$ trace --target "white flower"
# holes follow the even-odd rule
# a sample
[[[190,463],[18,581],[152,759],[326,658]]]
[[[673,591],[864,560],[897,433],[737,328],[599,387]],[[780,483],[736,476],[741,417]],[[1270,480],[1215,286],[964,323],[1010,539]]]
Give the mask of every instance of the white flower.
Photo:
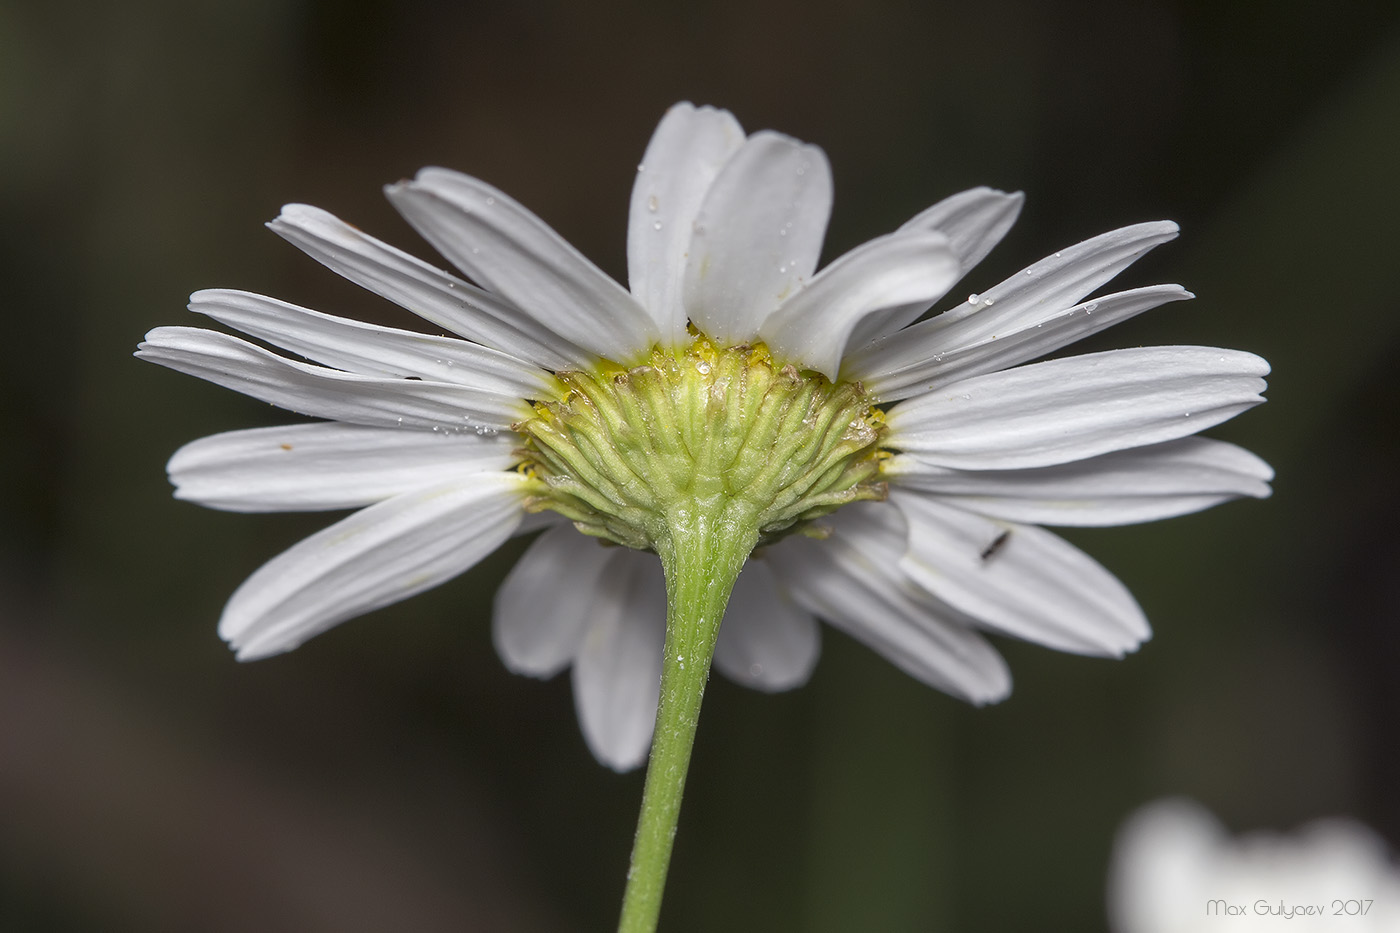
[[[435,167],[386,189],[390,199],[416,229],[475,284],[436,269],[311,206],[289,204],[269,227],[318,261],[457,337],[437,337],[345,320],[242,291],[197,291],[189,308],[312,362],[289,359],[226,333],[178,326],[153,329],[137,355],[325,422],[217,434],[184,446],[168,464],[177,497],[232,511],[361,509],[262,566],[230,599],[219,630],[245,660],[285,652],[342,621],[447,581],[556,509],[592,533],[645,548],[629,478],[584,475],[612,454],[580,440],[586,462],[553,460],[548,427],[579,397],[614,421],[575,428],[629,432],[639,419],[609,400],[617,385],[632,405],[645,394],[642,374],[670,373],[667,392],[724,396],[711,363],[792,393],[827,393],[784,437],[811,438],[819,481],[766,526],[764,545],[737,581],[713,660],[726,676],[759,690],[789,690],[808,679],[819,651],[817,616],[863,641],[919,680],[976,704],[998,701],[1010,691],[1006,664],[979,631],[991,631],[1078,653],[1121,657],[1150,635],[1146,620],[1125,587],[1091,558],[1036,525],[1115,525],[1185,514],[1240,496],[1268,496],[1269,466],[1238,446],[1191,436],[1258,403],[1268,364],[1247,352],[1180,346],[1113,351],[1019,366],[1137,313],[1191,294],[1172,284],[1084,299],[1147,251],[1177,235],[1174,223],[1136,224],[1068,248],[927,320],[913,324],[1004,236],[1018,214],[1023,197],[981,187],[949,198],[815,272],[833,196],[829,166],[820,149],[767,130],[747,137],[729,112],[679,104],[663,118],[637,170],[628,229],[629,294],[523,207],[483,181]],[[548,526],[507,579],[495,605],[494,642],[510,670],[546,678],[570,666],[583,733],[598,759],[620,770],[644,760],[656,709],[666,593],[655,553],[599,545],[562,520]],[[705,444],[746,443],[747,423],[698,432]],[[712,450],[689,435],[657,441],[697,458]],[[646,472],[649,454],[623,450],[617,470]],[[751,462],[786,464],[777,446],[751,454]]]
[[[1233,839],[1210,813],[1191,801],[1170,798],[1143,807],[1124,824],[1116,841],[1109,883],[1109,912],[1114,933],[1196,933],[1201,930],[1246,931],[1400,931],[1400,869],[1390,861],[1384,842],[1364,825],[1342,818],[1317,821],[1288,836],[1260,831]]]

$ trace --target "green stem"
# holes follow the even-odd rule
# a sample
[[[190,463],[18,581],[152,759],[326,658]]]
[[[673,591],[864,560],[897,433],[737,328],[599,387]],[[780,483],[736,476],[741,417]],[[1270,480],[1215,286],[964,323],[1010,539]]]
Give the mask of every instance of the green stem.
[[[668,591],[667,631],[657,719],[618,933],[652,933],[656,928],[703,694],[720,625],[733,585],[758,537],[757,524],[752,515],[738,515],[732,499],[729,508],[705,508],[692,503],[668,515],[666,534],[656,536]]]

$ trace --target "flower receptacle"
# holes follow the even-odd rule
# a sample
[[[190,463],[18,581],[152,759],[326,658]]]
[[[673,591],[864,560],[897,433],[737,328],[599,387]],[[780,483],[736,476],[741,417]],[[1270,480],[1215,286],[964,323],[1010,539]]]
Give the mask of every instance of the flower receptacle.
[[[648,363],[628,369],[613,368],[557,373],[564,390],[559,401],[536,401],[534,417],[512,427],[526,437],[525,463],[542,484],[528,507],[559,511],[586,532],[629,547],[659,551],[682,514],[706,514],[710,520],[751,524],[764,544],[851,501],[885,498],[885,486],[879,479],[879,442],[884,432],[883,417],[858,383],[832,383],[820,374],[775,363],[762,344],[719,348],[702,334],[681,350],[655,349]]]

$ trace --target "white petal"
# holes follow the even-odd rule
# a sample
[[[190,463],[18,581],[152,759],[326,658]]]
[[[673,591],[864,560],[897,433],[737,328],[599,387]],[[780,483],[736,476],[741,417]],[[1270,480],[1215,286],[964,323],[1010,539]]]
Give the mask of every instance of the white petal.
[[[780,590],[771,570],[763,560],[749,560],[737,580],[719,633],[713,660],[715,667],[728,678],[745,686],[770,692],[790,690],[807,682],[816,663],[820,649],[819,629],[814,618],[794,604],[789,596]]]
[[[1168,798],[1152,802],[1131,815],[1119,829],[1110,863],[1107,897],[1111,929],[1117,933],[1183,933],[1216,927],[1227,931],[1231,925],[1239,932],[1267,931],[1275,917],[1201,922],[1204,911],[1219,910],[1224,900],[1212,903],[1213,898],[1246,899],[1285,893],[1291,903],[1302,903],[1304,881],[1288,868],[1289,859],[1277,842],[1265,834],[1249,847],[1263,857],[1257,867],[1232,859],[1231,841],[1224,827],[1198,803],[1182,798]],[[1372,924],[1374,930],[1386,930],[1382,924]],[[1313,930],[1327,930],[1320,922]]]
[[[727,111],[684,103],[673,106],[663,118],[649,142],[631,194],[628,234],[628,263],[631,292],[655,320],[664,341],[674,346],[687,342],[686,315],[680,292],[694,220],[707,190],[727,160],[746,139],[738,121]]]
[[[929,465],[905,454],[886,461],[881,472],[899,487],[934,494],[957,507],[1010,521],[1052,525],[1087,526],[1131,524],[1192,513],[1241,496],[1268,497],[1273,470],[1254,454],[1229,443],[1197,437],[1187,438],[1110,453],[1074,462],[1024,470],[955,470]]]
[[[164,327],[153,329],[138,349],[137,356],[301,414],[364,425],[387,427],[405,426],[454,431],[469,429],[496,430],[529,417],[532,409],[518,398],[440,382],[354,375],[286,359],[232,335],[194,328]]]
[[[844,508],[833,517],[831,537],[818,541],[794,534],[769,550],[766,556],[777,575],[797,603],[864,643],[918,680],[978,705],[1004,700],[1010,690],[1010,676],[1003,659],[981,636],[957,620],[958,614],[935,600],[909,580],[900,567],[907,537],[902,513],[887,503],[858,503]]]
[[[597,355],[621,362],[632,362],[660,339],[654,322],[630,295],[536,216],[496,188],[470,176],[440,168],[425,168],[411,181],[387,187],[386,194],[405,217],[443,255],[483,287],[506,298],[563,338]]]
[[[1045,258],[994,287],[929,320],[885,338],[849,361],[852,377],[876,383],[876,376],[887,376],[923,362],[931,356],[975,344],[1040,323],[1080,301],[1155,246],[1175,238],[1179,228],[1169,221],[1134,225],[1097,236]]]
[[[961,274],[958,262],[942,233],[894,233],[869,242],[837,259],[787,300],[764,322],[759,332],[779,359],[794,362],[801,368],[811,368],[835,380],[850,336],[863,319],[883,312],[931,302],[945,293]]]
[[[317,423],[234,431],[206,437],[185,445],[172,456],[167,467],[176,497],[210,507],[243,512],[282,511],[311,511],[359,507],[468,474],[506,469],[519,458],[511,452],[520,439],[514,435],[478,436],[368,427],[336,423]]]
[[[616,549],[604,546],[598,539],[583,535],[568,523],[551,527],[530,546],[507,576],[495,598],[493,621],[493,640],[498,653],[508,669],[516,673],[548,679],[573,661],[594,613],[593,596]]]
[[[301,204],[288,204],[268,227],[321,263],[355,283],[403,307],[439,327],[551,371],[580,368],[591,364],[594,356],[563,338],[512,304],[359,231],[324,210]]]
[[[218,633],[236,649],[240,660],[252,660],[288,651],[341,622],[432,588],[466,571],[507,539],[520,520],[521,477],[512,473],[489,472],[476,474],[399,496],[364,509],[307,538],[260,568],[239,587],[225,608]]]
[[[659,697],[666,614],[666,593],[661,565],[654,555],[617,547],[593,592],[590,614],[593,621],[583,641],[573,669],[573,689],[580,722],[588,746],[599,761],[619,772],[633,769],[645,761],[654,727]]]
[[[1010,194],[985,187],[981,187],[954,195],[934,205],[901,226],[899,232],[938,232],[948,237],[950,247],[958,261],[960,278],[979,262],[1004,236],[1019,215],[1024,199],[1021,193]],[[857,325],[847,343],[849,349],[859,348],[884,335],[895,332],[924,314],[936,298],[916,302],[868,316]]]
[[[1122,657],[1151,635],[1145,616],[1123,584],[1090,557],[1053,534],[1034,526],[998,522],[949,506],[916,492],[893,492],[890,500],[903,512],[909,524],[909,547],[900,565],[925,589],[988,628],[1058,650],[1082,654]]]
[[[946,235],[964,273],[981,261],[1001,240],[1014,224],[1024,203],[1024,196],[1021,192],[1009,193],[985,187],[978,187],[950,196],[917,215],[901,226],[900,231],[936,231]]]
[[[926,392],[965,378],[1004,370],[1055,351],[1149,309],[1195,296],[1178,285],[1158,285],[1112,294],[1059,311],[1044,305],[1045,317],[1026,316],[1008,325],[1008,330],[982,337],[979,342],[952,345],[949,340],[960,336],[955,327],[929,331],[920,323],[851,355],[844,367],[845,377],[861,381],[876,398],[891,401]]]
[[[826,156],[819,148],[767,130],[752,135],[725,165],[709,189],[694,223],[682,292],[688,315],[705,334],[725,345],[752,340],[769,314],[813,276],[832,204],[832,180]]]
[[[189,308],[243,332],[314,361],[352,373],[396,377],[411,377],[458,384],[495,393],[529,399],[553,396],[552,379],[538,367],[492,349],[460,339],[432,336],[340,318],[248,292],[210,288],[192,294]]]
[[[981,294],[979,303],[966,303],[937,318],[946,327],[958,326],[958,344],[967,343],[1004,330],[1024,317],[1040,317],[1046,307],[1063,308],[1076,303],[1125,269],[1148,251],[1175,238],[1179,232],[1176,224],[1168,220],[1132,225],[1102,234],[1046,257]]]
[[[1153,347],[1110,351],[1048,361],[964,380],[899,404],[890,412],[888,445],[931,464],[964,469],[1001,469],[1044,466],[1092,457],[1107,452],[1161,442],[1193,434],[1260,403],[1268,363],[1246,352],[1202,347]]]

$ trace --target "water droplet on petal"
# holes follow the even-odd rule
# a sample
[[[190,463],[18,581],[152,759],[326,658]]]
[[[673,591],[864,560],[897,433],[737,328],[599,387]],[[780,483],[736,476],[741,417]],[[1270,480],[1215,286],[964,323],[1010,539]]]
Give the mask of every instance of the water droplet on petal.
[[[1098,309],[1098,304],[1095,302],[1090,302],[1085,305],[1085,310],[1086,314],[1092,313],[1094,311]]]
[[[485,203],[489,206],[495,204],[495,199],[492,195],[485,198]]]
[[[645,164],[639,163],[636,168],[637,172],[641,173],[645,171]]]
[[[647,206],[649,211],[655,213],[659,207],[658,199],[656,195],[651,195],[648,199]]]
[[[980,297],[977,293],[973,293],[969,295],[967,300],[969,304],[975,305],[980,301]]]
[[[652,225],[653,229],[659,231],[662,229],[663,225],[661,221],[655,221]]]
[[[708,362],[700,361],[696,363],[696,370],[702,374],[707,374],[711,372],[711,366]]]
[[[989,298],[985,298],[982,303],[985,306],[990,307],[995,303],[995,299]]]

